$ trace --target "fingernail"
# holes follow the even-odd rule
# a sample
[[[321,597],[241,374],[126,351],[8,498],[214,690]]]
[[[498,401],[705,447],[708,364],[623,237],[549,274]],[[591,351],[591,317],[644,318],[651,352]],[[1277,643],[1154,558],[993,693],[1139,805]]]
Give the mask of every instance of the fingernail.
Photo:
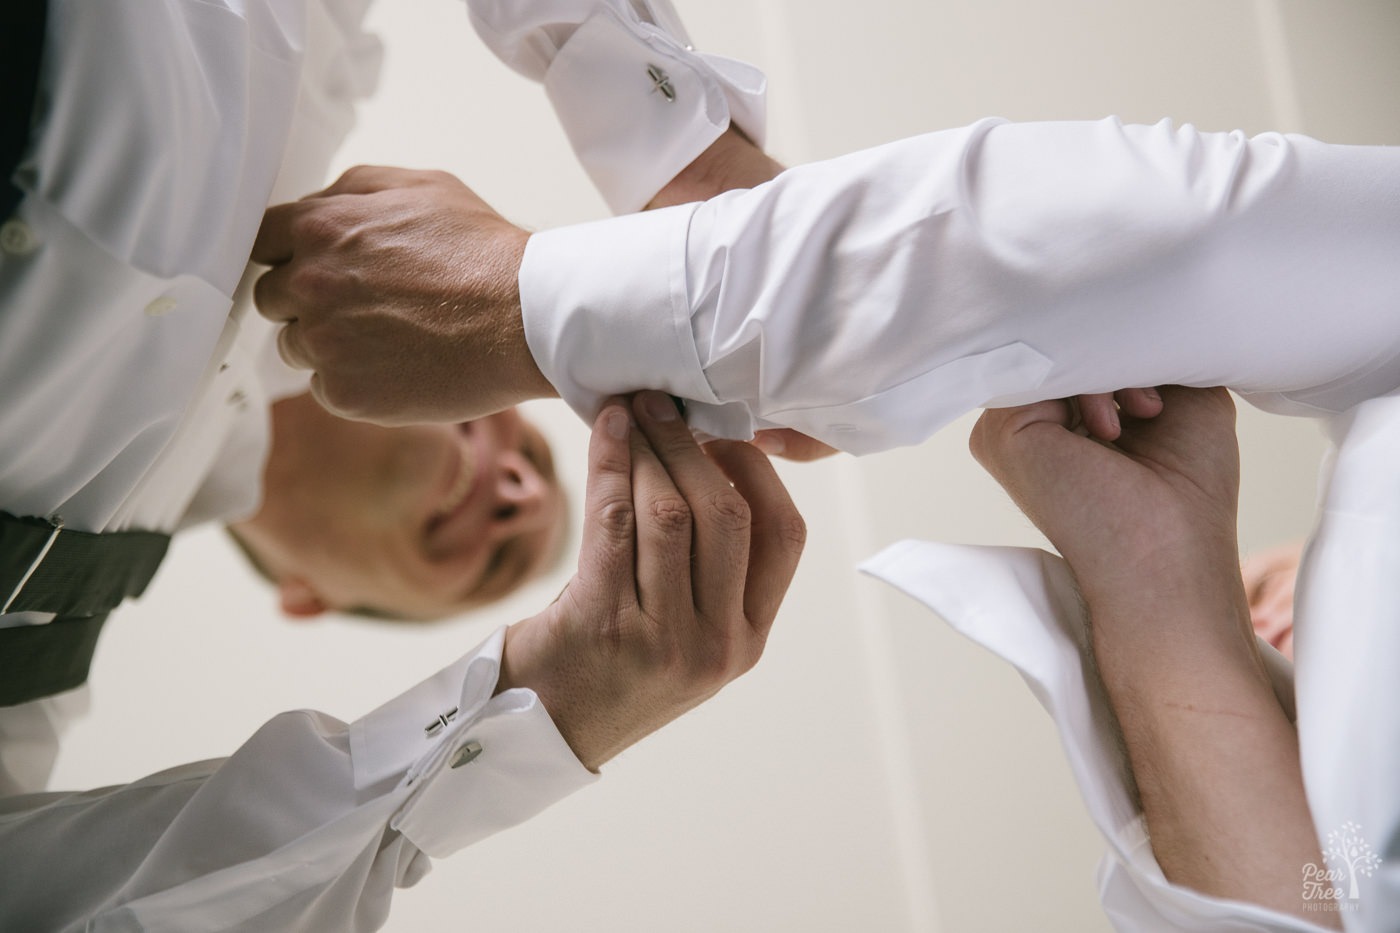
[[[1155,401],[1160,401],[1161,399],[1160,395],[1156,389],[1148,387],[1141,390],[1144,396],[1150,400]]]
[[[763,434],[757,434],[752,443],[760,450],[770,456],[779,456],[784,452],[786,445],[782,437],[777,435]]]
[[[622,440],[627,438],[629,430],[629,418],[625,411],[619,408],[611,408],[605,416],[605,428],[610,435],[616,439]]]
[[[657,392],[648,392],[643,395],[642,403],[644,410],[649,417],[658,422],[669,422],[675,420],[680,416],[675,404],[667,395]]]

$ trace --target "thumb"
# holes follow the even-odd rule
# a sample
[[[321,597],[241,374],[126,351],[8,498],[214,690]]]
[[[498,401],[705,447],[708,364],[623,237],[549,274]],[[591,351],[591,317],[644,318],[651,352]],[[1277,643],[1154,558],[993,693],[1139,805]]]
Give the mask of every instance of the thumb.
[[[1040,402],[1018,407],[986,410],[974,426],[969,439],[969,447],[975,459],[1000,482],[1013,466],[1024,459],[1027,444],[1040,443],[1044,429],[1048,427],[1062,432],[1078,428],[1078,413],[1068,400],[1060,399]]]

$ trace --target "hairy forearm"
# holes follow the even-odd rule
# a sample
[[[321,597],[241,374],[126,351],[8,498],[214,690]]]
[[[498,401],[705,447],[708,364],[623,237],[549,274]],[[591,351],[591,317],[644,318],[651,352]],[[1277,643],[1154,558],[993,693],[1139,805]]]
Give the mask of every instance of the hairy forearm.
[[[1107,598],[1090,602],[1096,661],[1120,726],[1141,801],[1155,857],[1168,880],[1211,895],[1248,901],[1324,924],[1336,917],[1304,909],[1302,867],[1323,861],[1303,790],[1296,732],[1276,698],[1253,641],[1241,587],[1224,586],[1213,599],[1167,598],[1139,592],[1136,604]]]

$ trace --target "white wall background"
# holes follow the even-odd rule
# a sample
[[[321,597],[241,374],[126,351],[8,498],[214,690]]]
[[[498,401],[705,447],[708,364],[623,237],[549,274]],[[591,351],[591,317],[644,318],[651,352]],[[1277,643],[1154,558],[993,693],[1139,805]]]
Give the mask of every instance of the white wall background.
[[[606,767],[606,779],[528,824],[445,861],[419,888],[399,893],[390,931],[795,931],[1088,931],[1108,929],[1096,906],[1091,872],[1099,849],[1046,719],[1013,673],[949,632],[937,618],[854,574],[850,566],[880,545],[908,535],[969,542],[1036,543],[1037,536],[965,454],[968,418],[922,447],[861,461],[845,458],[783,471],[810,522],[811,543],[762,665],[716,699]],[[1400,143],[1400,4],[1393,0],[863,0],[676,0],[700,46],[762,64],[771,76],[772,151],[789,162],[802,162],[992,114],[1021,119],[1167,116],[1209,129],[1302,130],[1336,142]],[[93,713],[75,728],[59,765],[55,787],[123,782],[177,762],[226,754],[263,721],[284,708],[315,707],[349,720],[448,662],[499,625],[534,612],[568,576],[543,581],[496,610],[441,627],[402,629],[347,620],[298,625],[278,618],[272,596],[248,575],[215,532],[194,532],[179,543],[150,593],[110,624],[95,667]],[[390,50],[379,96],[368,105],[342,164],[369,161],[451,169],[516,221],[542,228],[604,214],[572,159],[539,92],[488,57],[451,0],[399,0],[374,11]],[[1244,412],[1245,485],[1241,540],[1250,549],[1305,532],[1310,520],[1319,439],[1310,425]],[[579,499],[584,431],[558,404],[534,407],[557,444],[567,484]]]

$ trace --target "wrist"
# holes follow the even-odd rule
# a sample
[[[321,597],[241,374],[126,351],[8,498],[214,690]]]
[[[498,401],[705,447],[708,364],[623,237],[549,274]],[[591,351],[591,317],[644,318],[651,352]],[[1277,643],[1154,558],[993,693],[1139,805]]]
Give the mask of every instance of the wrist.
[[[751,188],[771,180],[783,171],[783,166],[768,156],[737,129],[731,125],[724,133],[659,192],[646,206],[647,210],[706,200],[729,190]]]
[[[1146,598],[1132,605],[1088,601],[1092,648],[1099,675],[1115,707],[1121,700],[1140,701],[1149,697],[1174,697],[1186,701],[1199,694],[1209,694],[1218,684],[1248,682],[1272,696],[1272,688],[1249,621],[1248,607],[1241,591],[1219,599],[1198,599],[1195,594],[1174,593],[1167,599]]]
[[[501,400],[498,410],[526,401],[543,398],[558,398],[558,392],[544,375],[534,357],[526,338],[520,280],[520,273],[530,236],[528,232],[512,225],[510,234],[502,245],[500,281],[496,312],[493,316],[497,329],[492,341],[501,354],[503,371],[508,374],[507,390],[511,397]]]
[[[530,689],[535,693],[556,728],[581,764],[593,773],[630,743],[610,733],[606,725],[608,717],[599,715],[607,708],[608,700],[597,695],[601,685],[579,677],[580,669],[558,655],[558,647],[552,632],[558,620],[548,611],[513,625],[506,629],[500,672],[495,693],[516,688]]]

